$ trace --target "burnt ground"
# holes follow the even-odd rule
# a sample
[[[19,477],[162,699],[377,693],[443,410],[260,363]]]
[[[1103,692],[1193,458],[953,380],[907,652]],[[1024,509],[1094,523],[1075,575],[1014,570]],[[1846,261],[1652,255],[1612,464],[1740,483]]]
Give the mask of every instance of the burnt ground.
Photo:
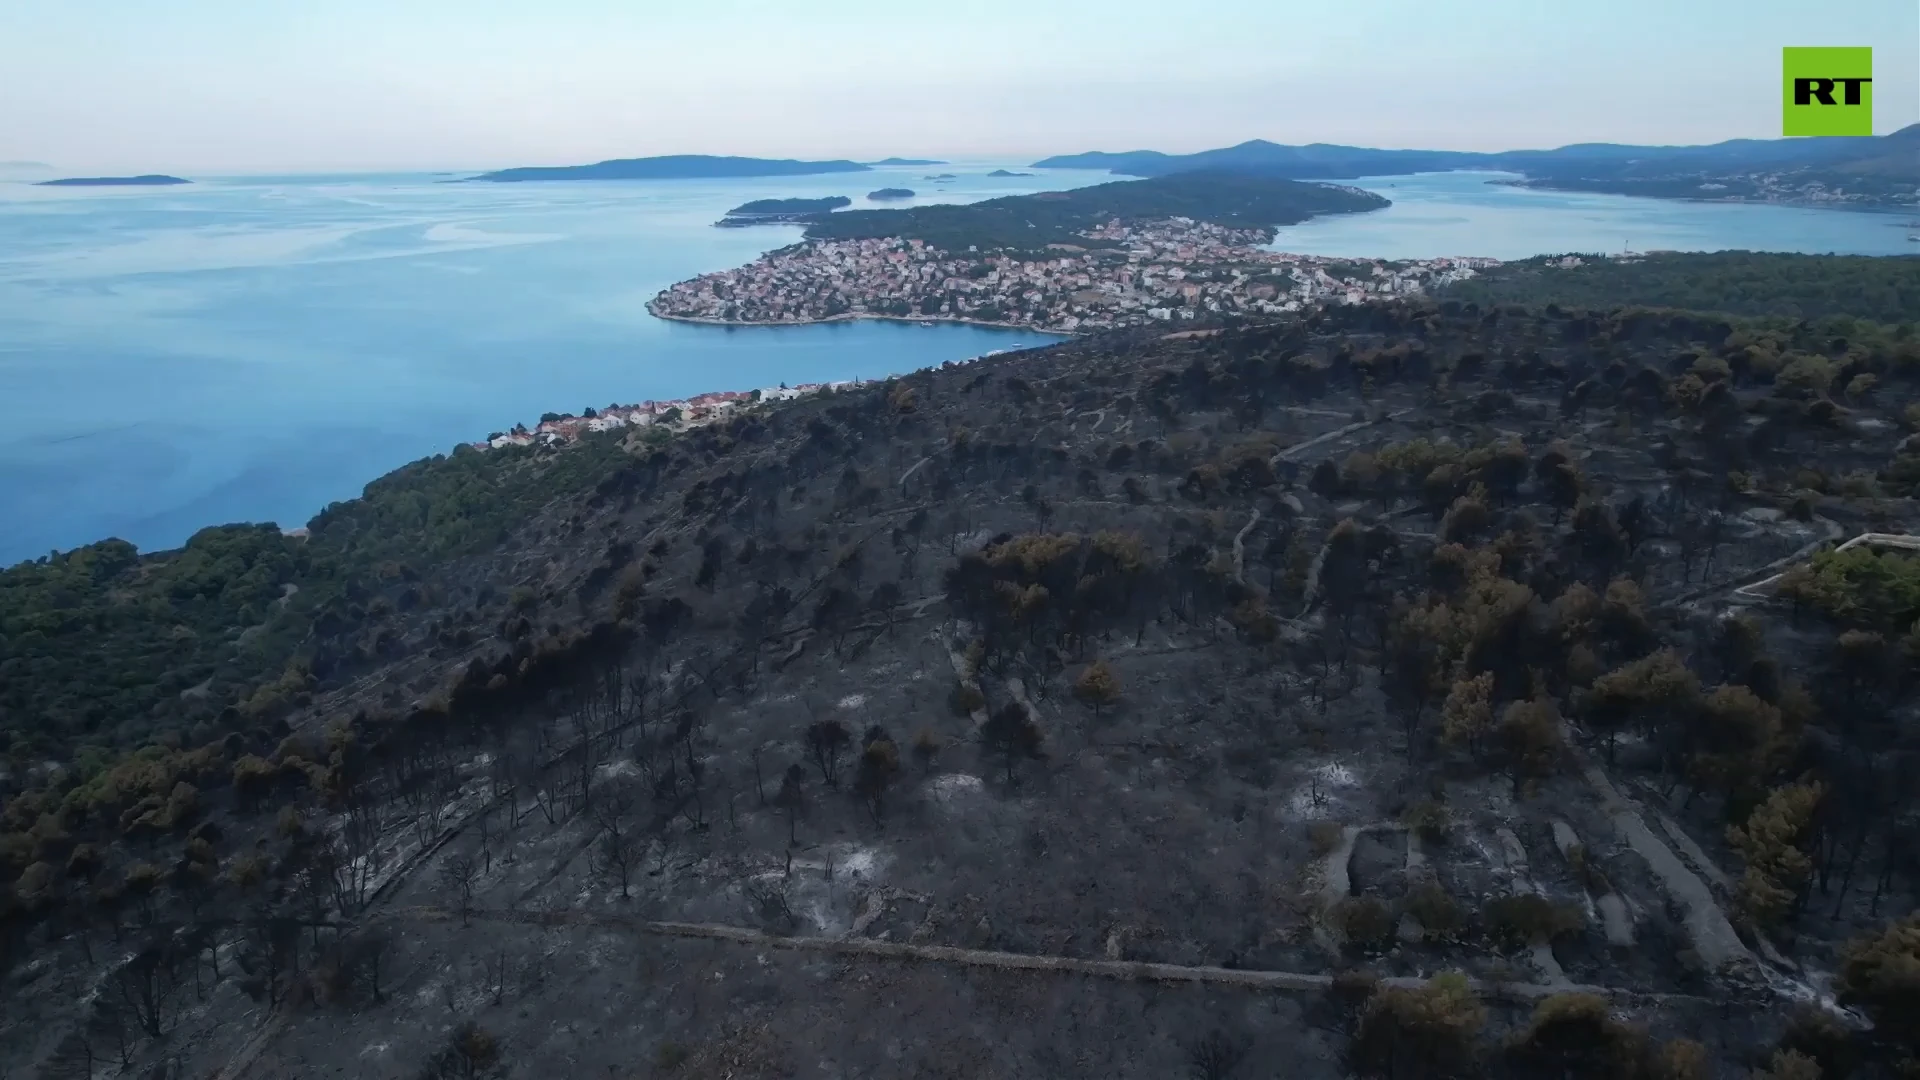
[[[1045,956],[1307,974],[1468,972],[1494,998],[1502,985],[1597,990],[1656,1033],[1702,1038],[1726,1064],[1750,1061],[1791,1002],[1820,996],[1833,949],[1809,947],[1806,971],[1702,940],[1700,924],[1724,909],[1712,871],[1738,876],[1709,800],[1673,802],[1618,767],[1619,802],[1581,771],[1599,759],[1590,742],[1523,784],[1437,742],[1437,697],[1409,730],[1367,625],[1425,588],[1446,509],[1388,481],[1327,482],[1353,455],[1419,439],[1466,448],[1520,444],[1523,471],[1463,544],[1490,548],[1503,533],[1534,538],[1505,572],[1534,590],[1529,626],[1567,584],[1634,577],[1659,641],[1681,643],[1726,590],[1863,522],[1911,524],[1907,500],[1808,496],[1788,478],[1820,446],[1833,473],[1885,465],[1902,435],[1888,418],[1912,395],[1891,385],[1842,432],[1798,423],[1734,463],[1698,421],[1632,399],[1567,411],[1559,389],[1623,356],[1664,370],[1675,353],[1725,340],[1714,322],[1570,328],[1563,319],[1491,323],[1472,311],[1367,310],[1189,340],[1120,335],[978,362],[753,415],[650,452],[596,493],[567,494],[496,556],[443,570],[454,596],[482,581],[528,590],[534,611],[481,611],[498,629],[467,649],[417,648],[289,721],[297,739],[348,719],[368,753],[349,796],[285,795],[308,816],[300,831],[232,812],[222,857],[268,852],[284,874],[239,905],[329,911],[293,976],[238,931],[216,937],[214,965],[170,980],[159,1039],[138,1039],[132,1059],[186,1076],[414,1076],[463,1021],[498,1040],[497,1072],[512,1076],[1343,1076],[1347,1027],[1322,995],[1018,971],[661,936],[592,920],[614,917]],[[1075,630],[982,616],[955,567],[1014,535],[1134,535],[1160,577]],[[114,995],[106,934],[62,934],[11,976],[0,1050],[27,1075],[56,1075],[86,985]],[[1592,566],[1535,462],[1558,443],[1584,476],[1588,501],[1647,508],[1642,537]],[[1356,615],[1340,615],[1327,535],[1346,519],[1388,544],[1365,564]],[[369,872],[372,899],[329,907],[303,848],[333,835]],[[612,642],[551,684],[525,676],[531,641],[599,624]],[[1517,939],[1489,913],[1499,897],[1545,897],[1567,924]],[[877,725],[898,754],[877,808],[856,794],[863,735]],[[982,723],[1018,704],[1038,728],[1041,754],[1008,762]],[[1660,813],[1683,819],[1712,864],[1648,854],[1630,820],[1661,837]],[[378,981],[326,982],[350,942],[379,946]],[[1096,710],[1071,688],[1094,659],[1117,676],[1119,700]],[[852,735],[836,769],[817,762],[806,731],[836,721]],[[1456,910],[1422,927],[1413,894],[1434,882]],[[1710,480],[1734,464],[1757,479],[1742,493]],[[1495,1008],[1494,1031],[1525,1021],[1517,1006]],[[528,689],[490,706],[478,686]],[[1839,923],[1805,930],[1816,942],[1852,932]]]

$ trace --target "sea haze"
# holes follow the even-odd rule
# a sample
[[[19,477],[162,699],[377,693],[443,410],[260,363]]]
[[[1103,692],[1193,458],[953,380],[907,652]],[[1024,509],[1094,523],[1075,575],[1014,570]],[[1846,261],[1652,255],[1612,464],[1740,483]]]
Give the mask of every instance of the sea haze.
[[[646,315],[643,302],[670,282],[739,264],[799,238],[800,227],[711,228],[727,209],[753,199],[850,195],[861,209],[866,190],[906,186],[919,195],[887,206],[960,201],[1119,180],[1105,173],[959,162],[840,175],[733,180],[513,184],[443,183],[444,175],[206,179],[171,189],[52,189],[0,183],[0,565],[116,535],[147,549],[175,546],[206,524],[265,519],[291,527],[392,468],[541,414],[721,389],[886,375],[1045,338],[1033,333],[875,322],[807,327],[727,329],[663,322]],[[1887,215],[1755,206],[1676,203],[1501,188],[1480,173],[1361,180],[1397,203],[1385,212],[1319,220],[1283,230],[1275,247],[1337,256],[1518,255],[1576,250],[1715,248],[1896,253],[1911,245]],[[1005,166],[1037,176],[991,180],[984,173]]]
[[[1324,217],[1279,230],[1273,249],[1336,257],[1425,258],[1459,254],[1509,259],[1568,252],[1741,250],[1882,255],[1920,254],[1920,245],[1907,241],[1909,214],[1759,204],[1696,202],[1518,188],[1498,182],[1515,174],[1461,171],[1335,181],[1382,194],[1394,205],[1373,213]]]

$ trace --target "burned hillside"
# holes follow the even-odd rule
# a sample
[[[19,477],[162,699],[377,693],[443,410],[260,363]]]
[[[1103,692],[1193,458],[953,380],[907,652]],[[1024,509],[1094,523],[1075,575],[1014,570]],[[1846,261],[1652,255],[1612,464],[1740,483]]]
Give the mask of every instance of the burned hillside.
[[[1915,961],[1914,618],[1913,565],[1819,554],[1855,533],[1912,533],[1920,343],[1907,326],[1751,322],[1671,311],[1541,312],[1450,303],[1335,308],[1286,324],[1094,337],[771,407],[672,439],[530,451],[512,467],[597,455],[488,551],[413,562],[354,631],[374,638],[256,724],[205,744],[155,745],[84,779],[59,770],[6,801],[8,997],[0,1053],[21,1075],[422,1076],[1732,1076],[1817,1062],[1827,1075],[1895,1075],[1920,1028],[1902,971]],[[1781,573],[1785,584],[1757,598],[1736,590]]]

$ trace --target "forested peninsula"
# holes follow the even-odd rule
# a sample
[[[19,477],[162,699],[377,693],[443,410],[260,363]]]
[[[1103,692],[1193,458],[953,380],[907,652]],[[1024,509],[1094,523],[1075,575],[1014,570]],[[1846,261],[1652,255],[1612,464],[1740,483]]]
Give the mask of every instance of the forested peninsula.
[[[851,198],[843,196],[817,198],[774,198],[753,200],[730,209],[717,224],[724,227],[734,227],[758,224],[806,222],[851,204]]]
[[[651,180],[728,178],[806,175],[870,171],[870,166],[848,160],[814,161],[702,155],[673,155],[628,159],[615,159],[587,165],[551,167],[522,167],[484,173],[464,181],[501,183],[591,180]]]
[[[1086,230],[1114,219],[1133,221],[1182,217],[1223,227],[1262,230],[1298,223],[1318,214],[1363,212],[1390,205],[1386,198],[1351,187],[1298,182],[1273,178],[1202,172],[1138,181],[1123,181],[1069,190],[997,198],[963,205],[943,204],[896,209],[846,211],[812,223],[805,234],[810,239],[856,239],[889,237],[919,241],[949,251],[1034,250],[1053,244],[1100,246],[1102,242],[1085,237]]]
[[[1889,323],[1909,322],[1920,312],[1920,255],[1887,257],[1729,251],[1706,253],[1671,252],[1618,258],[1572,255],[1544,256],[1501,264],[1470,279],[1447,285],[1443,296],[1490,305],[1559,305],[1583,308],[1658,307],[1719,311],[1742,316],[1822,319],[1848,315]]]

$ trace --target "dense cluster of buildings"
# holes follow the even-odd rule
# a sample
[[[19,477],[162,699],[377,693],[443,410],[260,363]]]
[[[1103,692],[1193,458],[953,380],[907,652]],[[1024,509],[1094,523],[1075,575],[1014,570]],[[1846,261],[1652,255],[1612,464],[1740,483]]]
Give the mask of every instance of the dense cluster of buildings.
[[[742,391],[718,391],[670,401],[648,401],[633,405],[610,405],[602,409],[590,408],[580,415],[549,414],[533,427],[517,425],[509,431],[492,433],[486,441],[470,444],[477,450],[509,446],[548,445],[571,442],[588,433],[628,429],[658,428],[677,431],[723,420],[743,405],[794,399],[830,389],[838,390],[858,385],[854,380],[830,383],[815,383]]]
[[[1111,221],[1085,233],[1089,246],[1054,244],[1045,251],[1025,255],[946,251],[916,239],[813,240],[766,255],[751,264],[678,283],[655,297],[647,307],[658,317],[730,324],[800,323],[866,317],[976,322],[1072,333],[1218,314],[1275,314],[1323,303],[1348,303],[1415,294],[1447,281],[1470,276],[1496,260],[1458,257],[1405,261],[1327,258],[1268,251],[1269,230],[1229,228],[1181,217],[1147,222]]]
[[[1745,178],[1754,189],[1749,199],[1760,201],[1839,205],[1858,207],[1886,207],[1911,205],[1916,193],[1915,185],[1910,181],[1888,180],[1878,184],[1865,183],[1853,178],[1835,178],[1833,183],[1790,173],[1759,174]],[[1703,183],[1698,186],[1710,197],[1736,195],[1733,184]],[[1855,185],[1853,189],[1841,186],[1849,180]]]
[[[768,254],[748,265],[678,283],[648,302],[657,317],[731,324],[802,323],[861,317],[985,323],[1071,333],[1229,313],[1282,313],[1313,305],[1412,295],[1496,263],[1492,259],[1459,258],[1401,261],[1326,258],[1269,251],[1272,230],[1231,228],[1182,218],[1143,222],[1111,221],[1084,233],[1089,245],[1053,245],[1045,252],[1024,255],[946,251],[916,239],[813,240]],[[472,445],[477,449],[571,442],[588,433],[627,429],[681,430],[721,420],[743,406],[851,387],[855,382],[712,392],[684,399],[589,409],[580,415],[547,415],[535,426],[518,425]]]

